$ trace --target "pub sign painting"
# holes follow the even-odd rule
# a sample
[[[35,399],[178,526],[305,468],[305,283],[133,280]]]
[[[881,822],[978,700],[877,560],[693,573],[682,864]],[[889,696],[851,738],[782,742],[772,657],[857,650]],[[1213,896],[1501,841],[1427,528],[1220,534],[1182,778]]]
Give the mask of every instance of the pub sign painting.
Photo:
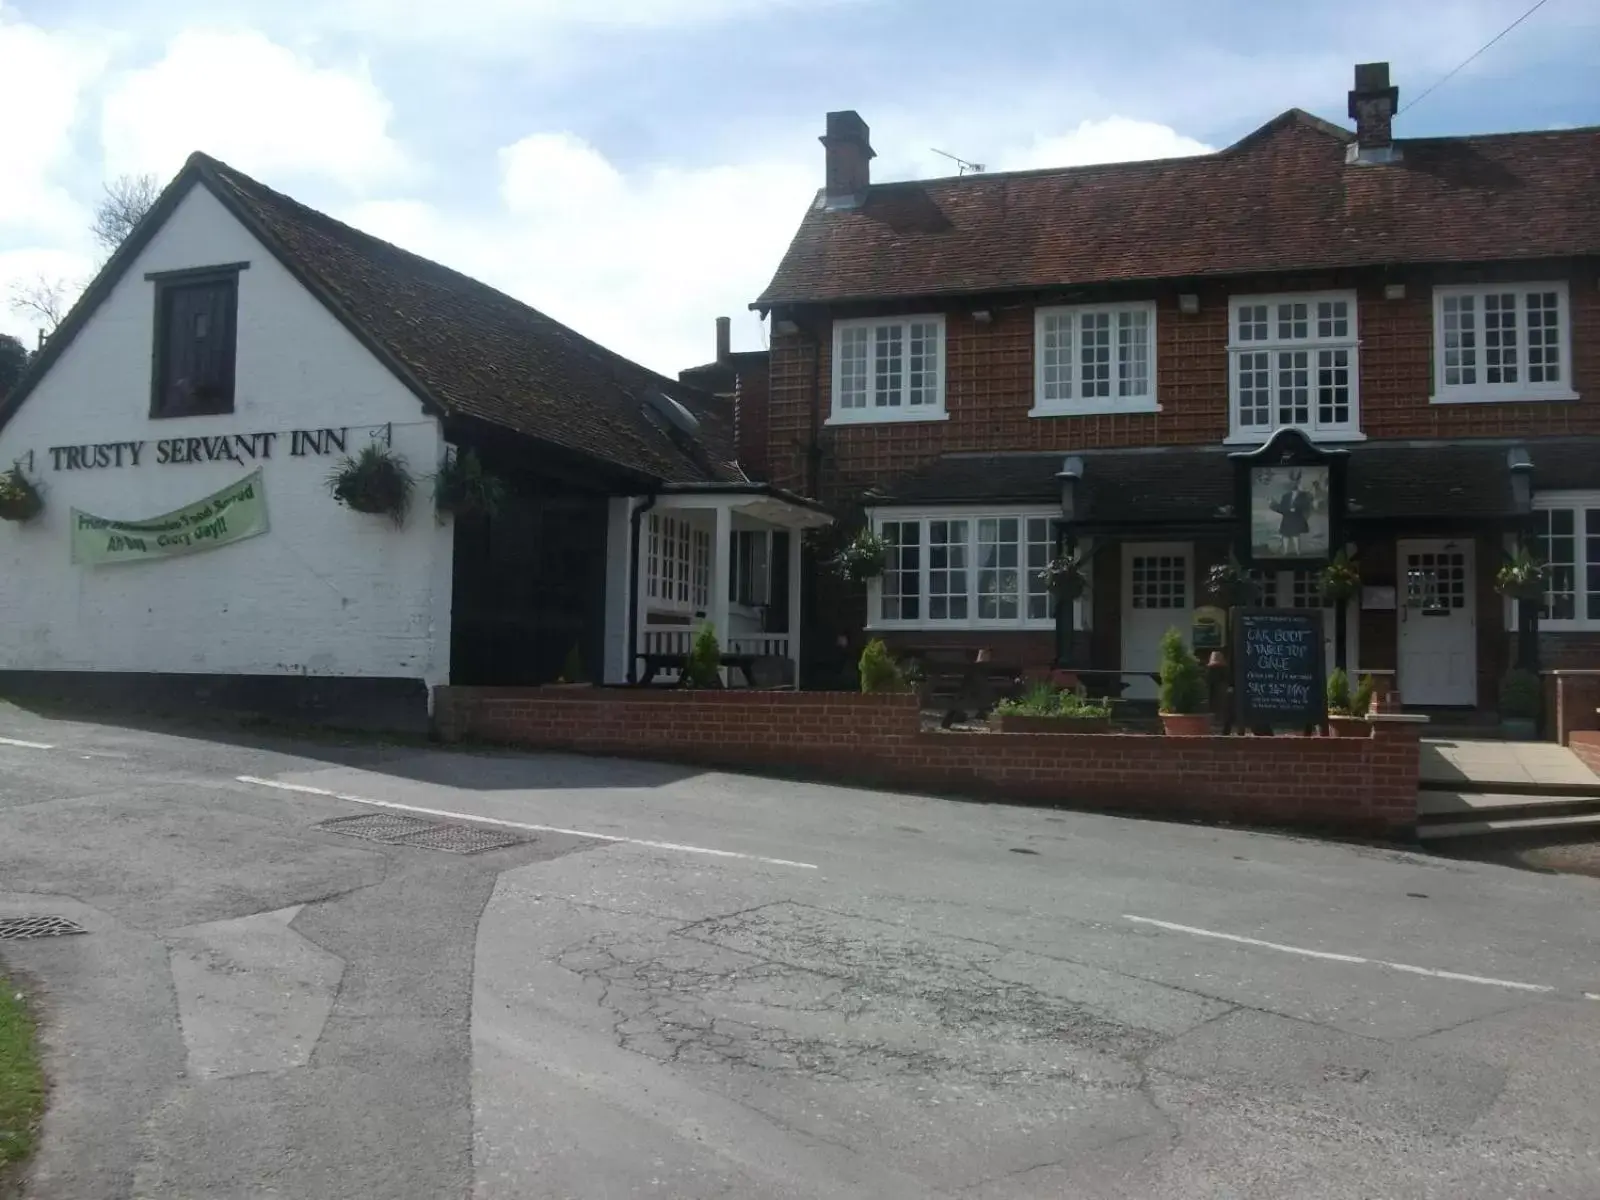
[[[1258,466],[1251,471],[1250,520],[1251,557],[1256,561],[1324,558],[1330,556],[1331,470],[1327,465]]]

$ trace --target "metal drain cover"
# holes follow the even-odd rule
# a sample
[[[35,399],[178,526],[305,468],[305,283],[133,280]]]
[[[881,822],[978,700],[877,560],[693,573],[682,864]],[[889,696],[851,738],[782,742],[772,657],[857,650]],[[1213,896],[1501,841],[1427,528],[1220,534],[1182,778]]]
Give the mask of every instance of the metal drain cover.
[[[396,814],[382,813],[332,819],[320,823],[320,827],[330,832],[391,845],[411,846],[460,854],[471,854],[522,844],[525,838],[503,830],[444,823],[430,822]]]
[[[376,841],[387,842],[425,831],[433,827],[431,823],[410,817],[391,814],[373,814],[331,819],[321,823],[321,827],[331,832]]]
[[[23,940],[82,934],[88,932],[85,928],[66,918],[57,916],[29,915],[0,918],[0,940]]]
[[[398,839],[399,844],[462,854],[471,854],[518,845],[524,840],[520,837],[500,830],[444,824]]]

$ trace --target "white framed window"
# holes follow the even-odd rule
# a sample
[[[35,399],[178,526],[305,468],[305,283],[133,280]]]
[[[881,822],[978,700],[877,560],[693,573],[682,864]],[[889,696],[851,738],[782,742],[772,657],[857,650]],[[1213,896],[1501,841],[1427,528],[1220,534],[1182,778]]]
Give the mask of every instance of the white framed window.
[[[731,604],[749,609],[765,606],[771,603],[771,530],[734,529],[730,536],[729,600]]]
[[[705,612],[709,605],[711,532],[686,518],[653,511],[649,516],[646,543],[646,592],[652,607],[661,610],[691,613]]]
[[[1600,491],[1537,494],[1534,499],[1532,549],[1549,566],[1545,599],[1540,611],[1540,627],[1551,631],[1600,629]]]
[[[909,513],[886,510],[873,516],[873,525],[889,548],[886,572],[869,586],[869,628],[978,628],[1053,629],[1056,601],[1039,574],[1053,556],[1058,512],[1051,510],[1018,511],[986,508]]]
[[[832,385],[833,402],[830,423],[944,419],[945,415],[944,361],[945,317],[933,315],[836,321],[834,325]]]
[[[1567,283],[1555,282],[1436,287],[1434,291],[1434,403],[1575,399],[1570,368],[1571,321]]]
[[[1158,410],[1156,395],[1156,308],[1154,302],[1041,308],[1035,314],[1035,402],[1031,416]]]
[[[1261,443],[1280,427],[1295,426],[1314,439],[1359,440],[1359,347],[1356,294],[1352,292],[1233,297],[1229,309],[1230,410],[1230,443]]]

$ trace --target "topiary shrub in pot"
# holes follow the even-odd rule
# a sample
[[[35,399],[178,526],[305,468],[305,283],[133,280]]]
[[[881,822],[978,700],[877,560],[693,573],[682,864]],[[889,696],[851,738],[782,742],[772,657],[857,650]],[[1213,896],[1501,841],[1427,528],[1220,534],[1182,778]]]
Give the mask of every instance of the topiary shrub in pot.
[[[720,688],[724,686],[721,674],[720,647],[712,625],[708,623],[702,626],[695,638],[681,670],[680,679],[681,686],[691,688]]]
[[[908,687],[905,676],[881,639],[875,638],[868,642],[861,655],[858,666],[861,691],[865,693],[907,692]]]
[[[328,486],[335,500],[356,512],[389,516],[397,526],[403,524],[410,503],[413,482],[403,459],[381,443],[373,440],[356,455],[345,457],[329,476]]]
[[[1361,677],[1352,697],[1352,714],[1364,718],[1370,713],[1377,685],[1374,677],[1369,674]]]
[[[26,522],[39,514],[43,507],[42,497],[36,486],[26,476],[20,466],[13,466],[10,470],[0,474],[0,519],[16,522]]]
[[[1170,627],[1161,642],[1160,697],[1159,711],[1164,730],[1168,736],[1203,736],[1211,733],[1211,717],[1207,709],[1209,699],[1203,667],[1190,651],[1178,629]]]
[[[1502,678],[1499,691],[1499,709],[1503,736],[1511,740],[1532,740],[1536,736],[1537,724],[1542,707],[1542,684],[1538,674],[1524,669],[1512,669]]]
[[[1364,713],[1357,715],[1347,673],[1341,668],[1336,668],[1328,676],[1325,692],[1330,733],[1336,737],[1357,737],[1366,736],[1371,732]]]

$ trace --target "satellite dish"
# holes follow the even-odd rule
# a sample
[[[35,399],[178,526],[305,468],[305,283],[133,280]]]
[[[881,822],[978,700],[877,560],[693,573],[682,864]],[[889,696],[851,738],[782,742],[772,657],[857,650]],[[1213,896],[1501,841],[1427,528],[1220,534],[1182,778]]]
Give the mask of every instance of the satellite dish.
[[[679,401],[662,391],[647,392],[647,402],[677,430],[692,437],[698,435],[701,426],[698,418],[685,406]]]

